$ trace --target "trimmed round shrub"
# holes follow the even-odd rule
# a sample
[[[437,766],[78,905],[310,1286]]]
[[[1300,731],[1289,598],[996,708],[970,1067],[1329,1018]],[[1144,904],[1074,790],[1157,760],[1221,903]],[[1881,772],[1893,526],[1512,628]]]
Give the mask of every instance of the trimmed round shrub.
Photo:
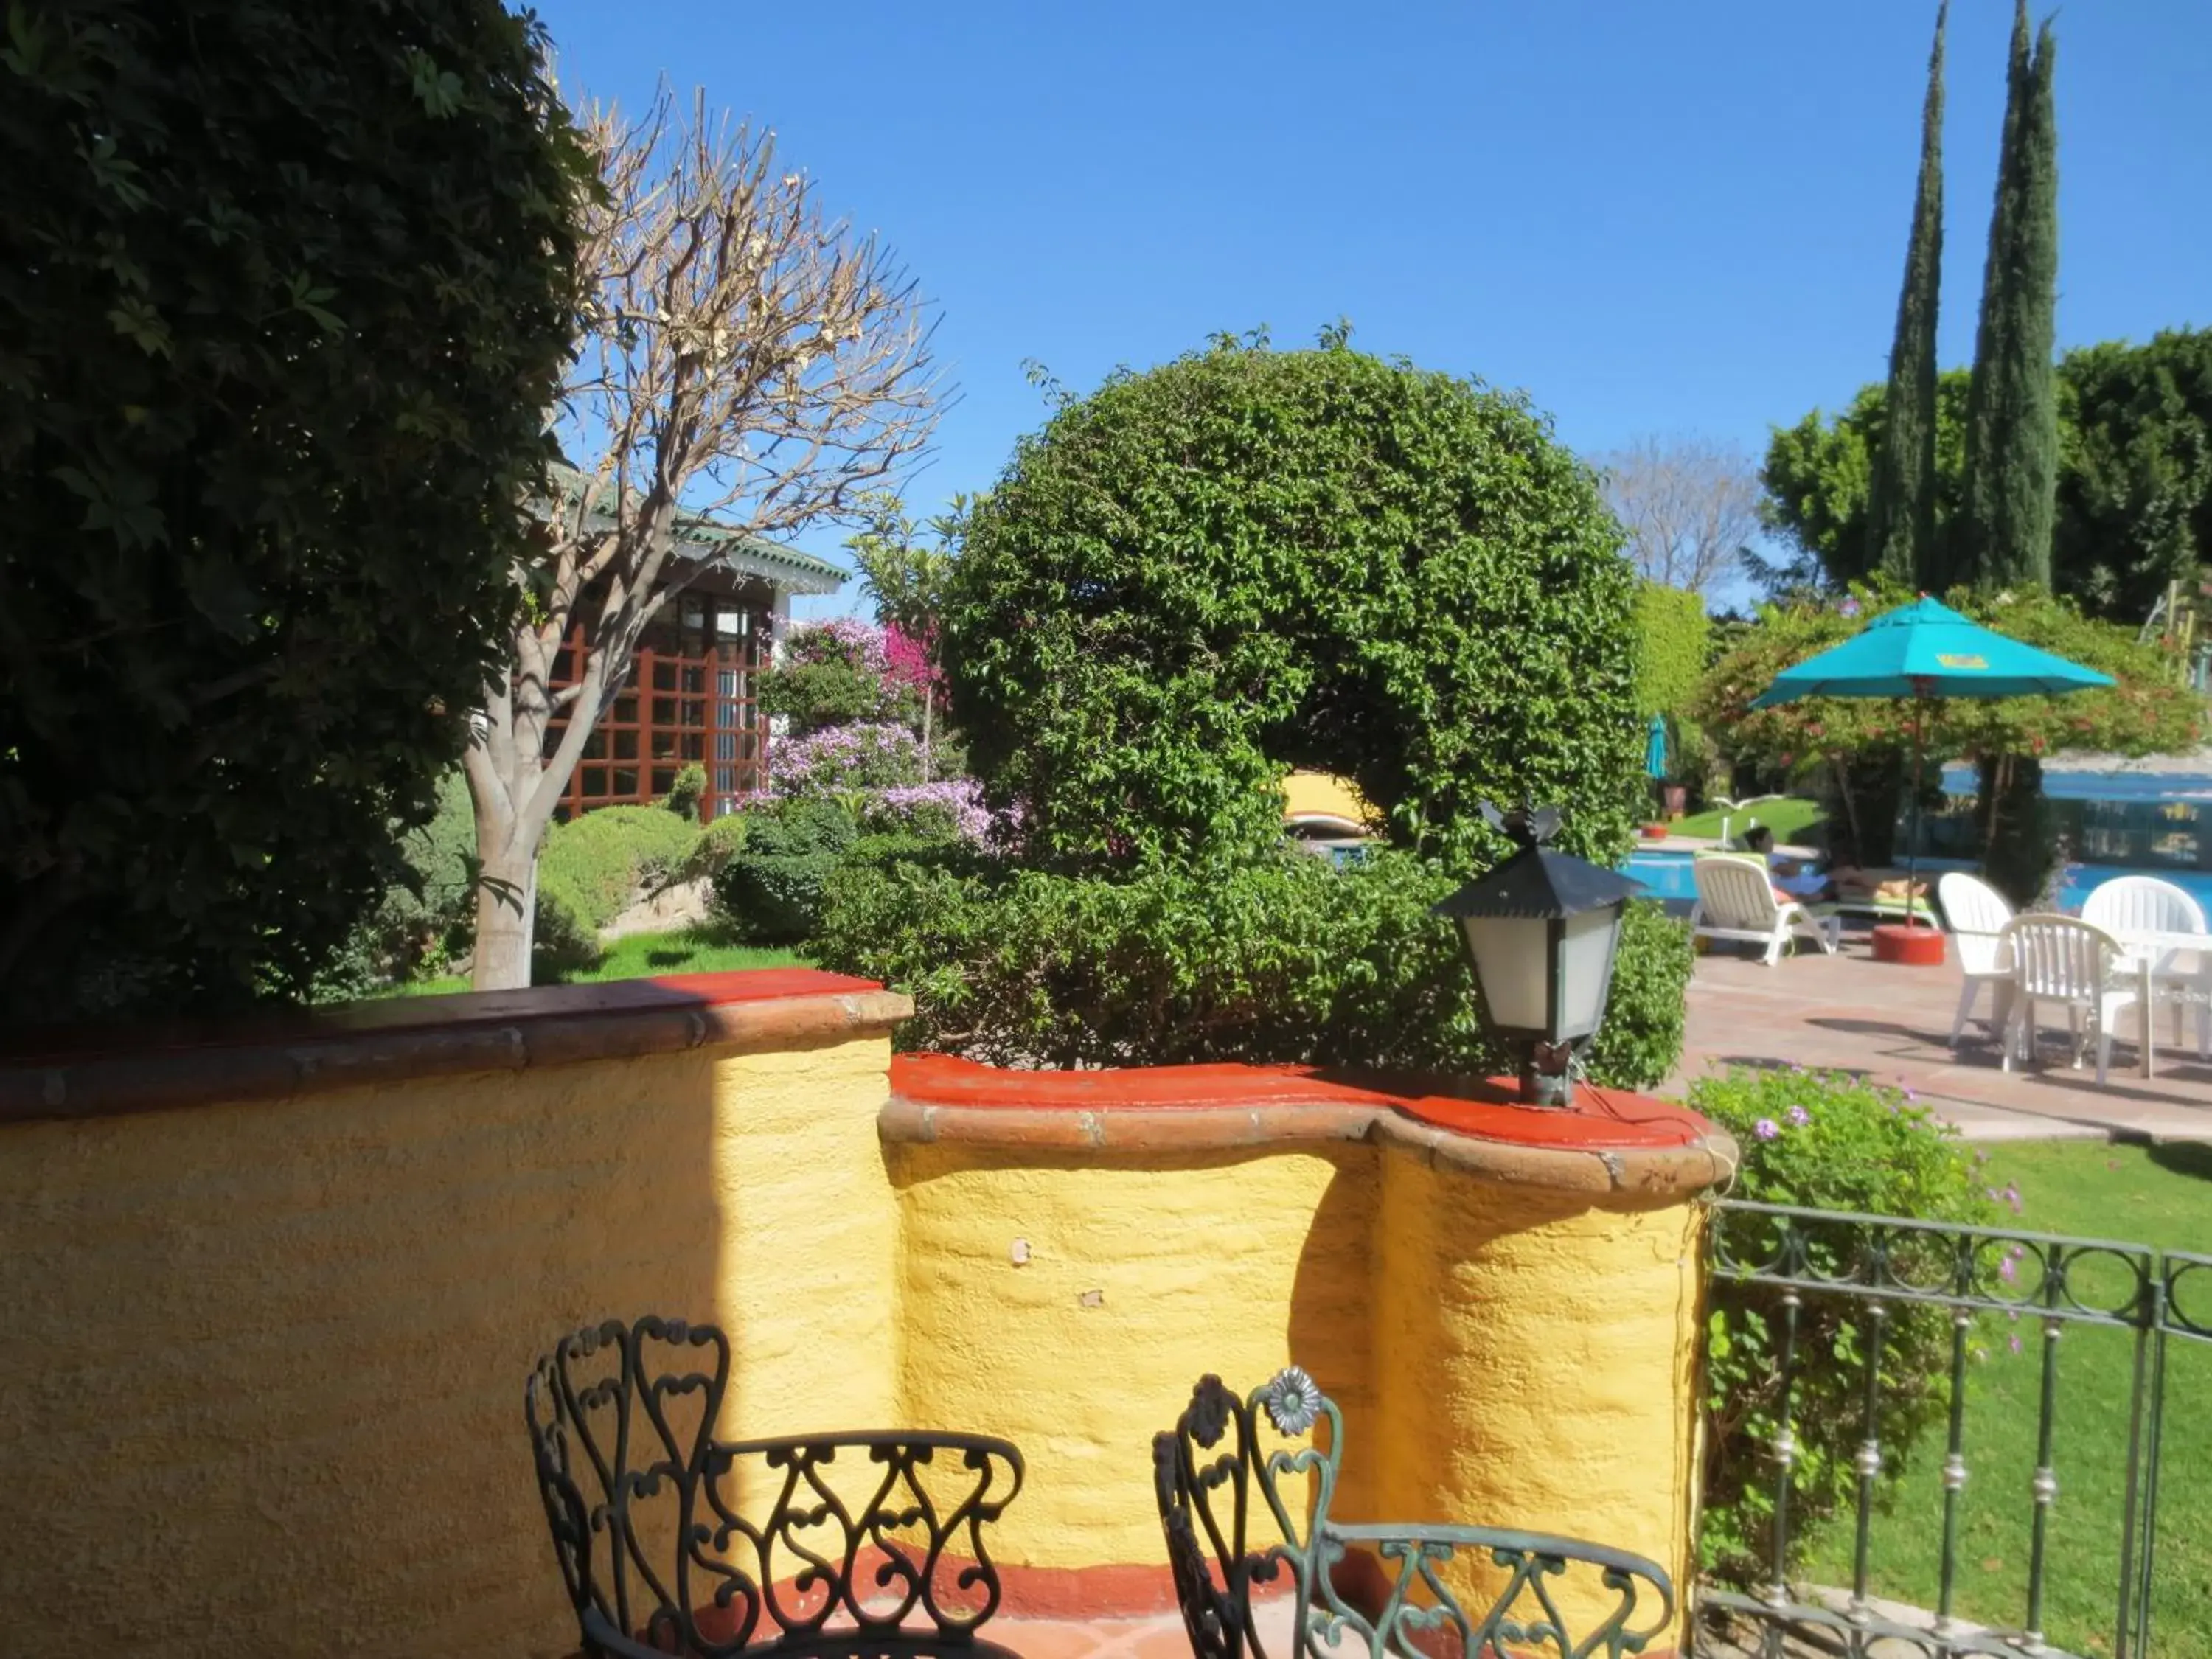
[[[696,823],[700,815],[702,804],[707,792],[707,774],[703,765],[696,762],[686,764],[678,769],[661,804],[665,809]]]
[[[0,80],[0,1023],[149,1016],[301,997],[403,872],[399,829],[429,820],[438,781],[462,755],[468,710],[499,665],[526,530],[514,505],[541,481],[546,428],[576,316],[574,195],[592,169],[544,71],[539,26],[494,0],[385,0],[365,5],[74,0],[13,9]]]
[[[831,801],[797,799],[750,807],[739,815],[746,823],[744,848],[725,864],[714,880],[718,903],[741,939],[761,944],[792,944],[806,940],[815,931],[823,908],[824,887],[860,833],[854,820],[844,808]]]
[[[1022,804],[1030,860],[1071,872],[1265,855],[1279,836],[1279,778],[1291,765],[1347,775],[1382,812],[1391,842],[1468,872],[1507,850],[1474,811],[1480,799],[1562,806],[1565,848],[1608,863],[1627,848],[1643,747],[1635,705],[1634,578],[1595,479],[1522,398],[1346,349],[1283,352],[1228,340],[1148,373],[1119,375],[1022,442],[1006,473],[971,514],[944,612],[939,645],[957,724],[994,805]]]
[[[598,809],[550,828],[538,859],[532,975],[543,979],[594,965],[601,956],[598,933],[616,920],[640,893],[679,872],[701,834],[690,821],[659,806],[613,805]]]
[[[1430,862],[1389,851],[1340,871],[1304,852],[1212,867],[1158,866],[1121,879],[1071,876],[940,857],[842,862],[830,879],[813,951],[824,966],[879,979],[915,996],[918,1012],[898,1033],[900,1047],[954,1053],[1001,1065],[1159,1065],[1210,1060],[1351,1065],[1469,1073],[1498,1069],[1474,1021],[1472,981],[1453,927],[1430,912],[1456,884]],[[1632,905],[1607,1021],[1594,1052],[1593,1079],[1620,1086],[1650,1086],[1668,1072],[1680,1051],[1682,994],[1691,960],[1683,931],[1652,905]]]

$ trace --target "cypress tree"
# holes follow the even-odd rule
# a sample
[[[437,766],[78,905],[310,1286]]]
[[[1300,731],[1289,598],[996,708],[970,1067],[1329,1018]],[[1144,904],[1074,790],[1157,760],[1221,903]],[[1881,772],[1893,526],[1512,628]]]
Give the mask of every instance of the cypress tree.
[[[2017,0],[2004,137],[1969,401],[1963,503],[1956,550],[1958,577],[1987,586],[2049,582],[2058,451],[2054,349],[2057,261],[2057,137],[2053,81],[2055,41],[2047,21],[2029,53],[2026,0]]]
[[[1936,343],[1942,233],[1942,130],[1944,102],[1943,73],[1948,0],[1940,0],[1924,101],[1920,167],[1887,385],[1884,435],[1874,461],[1869,501],[1867,567],[1907,584],[1931,587],[1942,586],[1935,520],[1937,374]]]

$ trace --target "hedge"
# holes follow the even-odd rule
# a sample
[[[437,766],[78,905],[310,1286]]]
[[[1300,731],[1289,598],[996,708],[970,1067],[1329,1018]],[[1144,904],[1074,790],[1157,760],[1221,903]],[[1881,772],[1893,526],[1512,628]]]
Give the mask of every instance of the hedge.
[[[1454,932],[1430,908],[1457,884],[1436,866],[1401,852],[1382,852],[1359,866],[1339,869],[1306,853],[1287,852],[1260,860],[1201,868],[1158,867],[1124,880],[997,868],[969,854],[915,854],[889,864],[845,862],[829,878],[813,951],[824,966],[882,980],[916,998],[917,1015],[900,1030],[898,1043],[1014,1066],[1159,1065],[1224,1060],[1468,1072],[1498,1068],[1475,1025],[1472,982]],[[1663,1079],[1679,1055],[1691,951],[1683,929],[1651,904],[1631,907],[1607,1022],[1590,1055],[1594,1079],[1643,1088]]]

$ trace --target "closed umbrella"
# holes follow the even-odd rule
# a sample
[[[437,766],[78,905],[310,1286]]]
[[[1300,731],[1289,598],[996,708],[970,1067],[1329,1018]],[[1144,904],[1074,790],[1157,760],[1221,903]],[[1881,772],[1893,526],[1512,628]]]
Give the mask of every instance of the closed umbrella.
[[[1907,871],[1907,919],[1911,918],[1919,834],[1919,798],[1923,763],[1925,710],[1932,699],[1961,697],[1986,700],[2062,694],[2115,684],[2112,677],[2008,638],[1969,620],[1935,599],[1926,597],[1873,619],[1858,635],[1782,672],[1751,707],[1765,708],[1810,696],[1911,699],[1913,705],[1913,814]]]
[[[1651,720],[1647,738],[1647,773],[1653,780],[1663,780],[1667,771],[1667,735],[1664,717],[1655,714]]]

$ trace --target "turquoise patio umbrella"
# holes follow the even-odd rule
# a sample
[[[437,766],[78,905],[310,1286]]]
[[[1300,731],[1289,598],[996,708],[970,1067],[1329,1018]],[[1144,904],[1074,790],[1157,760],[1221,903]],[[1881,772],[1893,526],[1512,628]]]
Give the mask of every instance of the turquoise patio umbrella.
[[[1655,781],[1665,778],[1667,769],[1667,738],[1665,721],[1662,716],[1654,714],[1648,732],[1646,764],[1648,775]]]
[[[1911,699],[1914,705],[1913,820],[1907,871],[1907,920],[1911,918],[1917,864],[1926,705],[1936,698],[1962,697],[1985,700],[2057,695],[2114,685],[2112,677],[2014,641],[1973,622],[1926,596],[1875,618],[1856,636],[1783,672],[1751,707],[1766,708],[1809,696]]]

